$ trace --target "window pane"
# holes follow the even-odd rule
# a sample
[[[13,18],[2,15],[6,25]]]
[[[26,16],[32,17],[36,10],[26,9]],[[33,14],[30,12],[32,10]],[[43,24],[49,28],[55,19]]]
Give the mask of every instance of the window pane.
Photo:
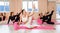
[[[4,11],[4,2],[0,1],[0,11]]]
[[[57,4],[56,7],[57,9],[56,12],[57,10],[56,17],[58,20],[60,17],[60,4]]]
[[[34,3],[36,8],[35,11],[38,11],[38,0],[23,0],[23,4],[22,5],[23,9],[25,9],[27,11],[32,11],[32,6]]]
[[[35,11],[38,11],[38,1],[33,1],[33,3],[35,6]]]
[[[9,6],[9,2],[5,2],[5,6]]]
[[[0,5],[3,6],[4,6],[4,2],[2,1],[0,1]]]
[[[1,1],[0,2],[0,11],[9,11],[10,7],[9,9],[9,2]]]
[[[4,11],[4,6],[0,6],[0,11]]]
[[[27,1],[23,1],[22,5],[22,9],[25,9],[27,12]]]
[[[32,1],[29,1],[28,4],[28,11],[32,11]]]
[[[57,4],[57,12],[59,12],[60,10],[60,4]]]
[[[5,11],[10,11],[9,8],[9,6],[5,6]]]
[[[9,8],[10,10],[9,3],[9,2],[5,2],[5,11],[10,11]]]

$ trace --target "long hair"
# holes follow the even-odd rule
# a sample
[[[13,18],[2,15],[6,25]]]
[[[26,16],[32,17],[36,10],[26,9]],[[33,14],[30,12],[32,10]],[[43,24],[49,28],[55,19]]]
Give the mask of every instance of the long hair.
[[[22,15],[24,10],[24,8],[22,11]]]
[[[10,16],[12,16],[13,12],[10,12]]]
[[[3,16],[3,13],[1,13],[1,16]]]

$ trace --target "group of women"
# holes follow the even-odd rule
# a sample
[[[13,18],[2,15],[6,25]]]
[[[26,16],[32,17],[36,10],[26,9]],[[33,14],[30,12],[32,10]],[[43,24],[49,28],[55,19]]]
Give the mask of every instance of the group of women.
[[[24,9],[21,10],[19,13],[16,14],[16,15],[14,15],[14,12],[11,12],[7,24],[9,24],[10,21],[12,21],[16,28],[16,25],[20,25],[20,24],[26,25],[27,27],[34,27],[34,26],[31,26],[31,20],[32,20],[32,16],[34,15],[34,9],[36,8],[33,6],[33,8],[31,12],[26,12],[26,10]],[[51,20],[54,10],[51,11],[51,13],[49,12],[46,13],[46,14],[43,15],[42,13],[41,14],[39,14],[39,19],[40,19],[40,21],[42,21],[42,25],[45,21],[47,24],[54,24],[54,22],[51,22]],[[4,16],[2,14],[0,14],[0,22],[2,20],[2,16],[3,16],[3,20],[5,20],[6,17],[5,17],[5,15]],[[50,13],[50,14],[49,14]]]
[[[21,10],[19,14],[18,12],[15,16],[13,12],[11,12],[9,17],[7,25],[8,23],[9,25],[10,19],[12,21],[14,25],[18,25],[22,24],[28,27],[30,27],[30,23],[32,19],[32,17],[34,13],[34,9],[33,7],[32,12],[26,12],[26,10],[24,8],[22,11]]]

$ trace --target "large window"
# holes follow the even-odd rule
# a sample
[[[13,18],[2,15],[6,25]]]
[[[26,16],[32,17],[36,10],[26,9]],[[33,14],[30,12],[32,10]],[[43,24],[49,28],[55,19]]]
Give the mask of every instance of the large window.
[[[35,7],[34,11],[38,11],[38,0],[22,0],[22,9],[25,9],[27,11],[32,11],[32,7],[34,3]]]
[[[60,19],[60,4],[56,4],[57,11],[56,9],[57,12],[56,15],[57,20],[58,19]]]
[[[0,12],[6,12],[10,11],[9,4],[9,0],[0,0]]]

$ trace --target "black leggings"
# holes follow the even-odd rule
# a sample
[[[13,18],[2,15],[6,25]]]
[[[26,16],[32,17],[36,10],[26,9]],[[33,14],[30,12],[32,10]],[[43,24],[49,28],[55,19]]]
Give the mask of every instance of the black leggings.
[[[47,24],[54,24],[54,22],[49,22],[48,20]]]
[[[42,24],[45,22],[48,24],[54,24],[54,22],[49,21],[45,21],[43,20]]]

